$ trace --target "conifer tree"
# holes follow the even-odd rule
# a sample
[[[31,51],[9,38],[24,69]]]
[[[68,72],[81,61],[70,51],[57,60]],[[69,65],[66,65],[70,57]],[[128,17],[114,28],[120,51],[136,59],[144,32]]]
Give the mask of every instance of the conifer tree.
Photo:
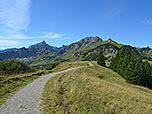
[[[148,62],[144,62],[142,61],[142,57],[138,56],[134,50],[135,49],[132,49],[124,47],[125,48],[121,48],[116,55],[117,56],[115,56],[111,59],[110,68],[117,72],[118,73],[129,83],[140,85],[148,87],[152,89],[152,67]]]
[[[97,63],[100,65],[105,66],[105,57],[102,52],[100,52],[97,58]]]

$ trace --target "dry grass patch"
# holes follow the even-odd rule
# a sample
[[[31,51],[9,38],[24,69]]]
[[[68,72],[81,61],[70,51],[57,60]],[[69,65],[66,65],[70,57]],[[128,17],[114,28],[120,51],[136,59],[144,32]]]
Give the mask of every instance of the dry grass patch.
[[[47,114],[53,113],[60,114],[64,114],[65,112],[65,107],[62,102],[62,98],[60,94],[61,86],[59,82],[59,80],[62,76],[62,85],[63,83],[66,90],[65,93],[64,93],[68,103],[74,113],[75,114],[151,114],[152,112],[152,91],[146,88],[129,84],[124,81],[118,74],[107,68],[99,66],[94,62],[94,66],[92,67],[86,67],[74,70],[66,73],[60,74],[50,79],[48,83],[46,84],[43,95],[44,99],[44,113]],[[103,76],[100,79],[99,76]]]
[[[70,68],[82,66],[88,66],[89,64],[89,62],[87,61],[80,61],[78,62],[66,62],[60,63],[57,67],[52,70],[53,72],[62,71]]]

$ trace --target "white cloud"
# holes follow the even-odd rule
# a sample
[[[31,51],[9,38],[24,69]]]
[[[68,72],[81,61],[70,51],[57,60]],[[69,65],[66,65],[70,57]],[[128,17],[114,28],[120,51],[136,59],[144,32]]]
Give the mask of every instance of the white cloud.
[[[63,36],[65,35],[63,34],[59,34],[51,32],[44,32],[44,35],[40,37],[43,38],[49,38],[53,39],[62,37]]]
[[[0,46],[4,46],[17,45],[21,43],[19,41],[15,41],[5,40],[0,40]]]
[[[29,10],[30,8],[31,0],[0,0],[0,27],[3,28],[1,27],[2,25],[5,30],[9,30],[15,32],[19,32],[23,30],[26,30],[28,26],[29,25],[31,20],[30,18],[30,14]]]
[[[152,24],[152,20],[147,20],[147,24]]]
[[[10,36],[10,38],[17,39],[29,39],[36,38],[32,36],[20,35],[12,35],[14,36]]]
[[[20,34],[15,35],[5,36],[0,36],[0,39],[32,39],[37,37],[32,36],[28,36]]]
[[[43,32],[43,34],[38,36],[34,35],[36,36],[30,36],[20,33],[12,35],[2,36],[0,36],[0,39],[8,39],[6,40],[13,39],[19,39],[17,40],[26,39],[31,39],[40,38],[41,39],[48,38],[52,39],[61,38],[61,37],[67,35],[65,34],[59,34],[51,32]]]

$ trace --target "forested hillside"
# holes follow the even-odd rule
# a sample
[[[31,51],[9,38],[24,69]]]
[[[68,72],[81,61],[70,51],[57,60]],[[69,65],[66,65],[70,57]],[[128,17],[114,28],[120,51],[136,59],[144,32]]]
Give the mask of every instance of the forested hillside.
[[[143,60],[142,56],[140,56],[136,53],[134,49],[130,48],[124,48],[126,47],[122,48],[119,51],[116,55],[116,56],[111,59],[110,68],[112,69],[118,73],[129,83],[145,86],[151,89],[152,89],[152,66],[147,61],[143,61]]]
[[[20,61],[13,59],[9,60],[6,60],[0,61],[0,75],[10,75],[24,73],[30,72],[34,70],[34,69],[25,64],[23,61]]]

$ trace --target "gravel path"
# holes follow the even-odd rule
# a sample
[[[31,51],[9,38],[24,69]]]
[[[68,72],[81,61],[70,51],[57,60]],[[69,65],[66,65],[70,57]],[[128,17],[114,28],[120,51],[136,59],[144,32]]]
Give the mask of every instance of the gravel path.
[[[0,114],[42,114],[41,109],[42,111],[42,107],[40,105],[41,102],[43,89],[48,80],[53,76],[56,76],[54,75],[58,74],[73,70],[74,69],[81,68],[79,67],[75,68],[70,68],[70,69],[59,72],[54,73],[44,76],[41,77],[35,80],[31,83],[26,86],[18,91],[3,104],[0,108]]]

